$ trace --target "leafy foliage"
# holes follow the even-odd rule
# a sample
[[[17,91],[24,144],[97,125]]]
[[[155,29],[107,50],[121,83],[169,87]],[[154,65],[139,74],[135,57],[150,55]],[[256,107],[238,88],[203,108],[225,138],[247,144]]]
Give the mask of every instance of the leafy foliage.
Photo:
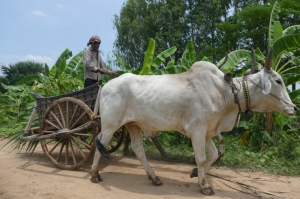
[[[3,77],[1,77],[1,81],[0,82],[5,84],[6,85],[14,85],[21,79],[29,75],[37,74],[40,73],[44,73],[45,69],[44,65],[41,63],[36,62],[32,61],[21,61],[14,64],[10,64],[7,66],[3,65],[1,66],[1,70],[3,74]],[[2,87],[1,88],[0,86],[2,94],[3,93],[7,91]]]
[[[37,74],[31,74],[26,76],[17,82],[16,83],[17,85],[10,86],[3,84],[1,85],[8,91],[0,95],[0,123],[2,126],[0,137],[4,139],[9,139],[8,144],[14,149],[21,151],[25,146],[27,151],[33,151],[38,143],[36,142],[30,142],[26,143],[25,141],[19,139],[19,135],[23,135],[23,130],[27,123],[30,117],[30,115],[36,103],[35,95],[49,96],[58,95],[69,92],[75,91],[82,88],[83,82],[83,64],[81,60],[82,52],[79,53],[72,58],[72,52],[67,48],[59,57],[55,64],[50,70],[47,64],[44,71]],[[38,119],[36,115],[33,122],[33,126],[38,126]],[[69,62],[66,61],[71,58]]]
[[[80,52],[76,55],[67,63],[67,60],[72,57],[72,52],[67,48],[59,57],[56,62],[54,66],[50,69],[46,67],[46,74],[40,73],[36,74],[25,77],[16,83],[20,85],[33,82],[33,92],[47,97],[50,96],[56,96],[61,94],[75,91],[83,88],[83,64],[81,60],[82,52]]]
[[[124,5],[119,16],[115,16],[114,23],[119,34],[115,44],[116,49],[115,54],[121,69],[118,74],[129,72],[136,74],[172,74],[187,71],[196,60],[207,60],[214,62],[224,55],[224,51],[232,51],[229,55],[229,61],[221,68],[226,71],[234,70],[236,74],[242,75],[251,61],[250,47],[255,46],[255,53],[257,65],[265,63],[265,55],[269,47],[273,45],[273,68],[280,72],[287,86],[299,82],[299,42],[300,26],[295,24],[300,23],[298,1],[290,0],[279,1],[282,7],[277,3],[254,0],[223,1],[167,0],[129,0]],[[296,116],[288,118],[280,114],[274,114],[274,133],[272,137],[264,130],[266,114],[259,114],[244,120],[240,124],[248,134],[244,134],[244,138],[236,136],[226,136],[224,147],[226,152],[224,157],[217,164],[223,166],[243,167],[253,169],[270,169],[274,172],[299,175],[299,169],[294,165],[300,165],[299,126],[299,110]],[[9,86],[7,79],[0,78],[1,85],[8,91],[0,95],[0,110],[1,138],[10,138],[10,144],[16,150],[26,146],[28,151],[33,151],[36,143],[26,144],[17,139],[22,133],[22,129],[26,124],[35,101],[34,96],[29,93],[51,96],[81,89],[83,85],[83,64],[81,60],[82,52],[79,53],[72,58],[72,52],[67,48],[52,67],[45,65],[45,70],[26,75],[17,85]],[[176,132],[165,132],[159,134],[159,139],[175,162],[182,160],[193,163],[193,155],[189,139]],[[290,92],[291,99],[299,106],[300,102],[300,90]],[[146,147],[153,151],[150,144],[146,141]],[[238,140],[247,141],[240,146]],[[26,85],[32,83],[32,87]],[[33,123],[38,124],[37,119]]]

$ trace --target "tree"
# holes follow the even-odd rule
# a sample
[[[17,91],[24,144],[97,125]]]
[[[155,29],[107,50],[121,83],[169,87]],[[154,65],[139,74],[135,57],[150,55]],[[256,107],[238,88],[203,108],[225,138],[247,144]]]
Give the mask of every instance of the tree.
[[[14,85],[21,79],[28,75],[36,74],[45,72],[45,69],[44,64],[38,62],[30,61],[21,61],[14,64],[9,64],[8,66],[2,65],[1,68],[3,74],[5,79],[6,79],[6,84],[9,85]]]
[[[163,64],[167,63],[174,58],[175,64],[179,64],[181,58],[188,40],[192,40],[195,45],[196,52],[200,52],[196,56],[199,61],[204,55],[212,57],[212,60],[216,61],[218,57],[223,56],[225,52],[222,48],[218,49],[221,45],[220,35],[220,31],[215,24],[227,18],[230,1],[214,1],[206,0],[202,1],[190,0],[130,0],[122,7],[120,16],[115,16],[114,23],[118,33],[118,36],[114,44],[117,52],[128,64],[134,68],[138,68],[142,66],[144,54],[147,48],[147,43],[151,37],[156,41],[156,48],[159,53],[173,46],[177,46],[177,50],[172,57],[168,58]]]
[[[5,93],[7,90],[1,85],[3,84],[7,84],[7,79],[5,77],[1,76],[0,77],[0,91],[1,93]]]
[[[189,29],[187,29],[188,35],[188,40],[192,40],[195,45],[195,49],[198,54],[196,54],[196,60],[201,60],[204,56],[211,57],[211,61],[216,61],[220,56],[224,56],[226,50],[222,47],[221,36],[222,32],[218,29],[217,24],[227,19],[229,14],[230,2],[229,0],[218,1],[204,0],[203,1],[187,0],[187,12],[185,24],[186,22],[189,26]]]

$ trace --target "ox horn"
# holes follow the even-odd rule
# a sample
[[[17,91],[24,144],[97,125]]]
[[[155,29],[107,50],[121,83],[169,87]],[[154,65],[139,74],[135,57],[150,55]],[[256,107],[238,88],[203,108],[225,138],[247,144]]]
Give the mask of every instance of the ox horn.
[[[220,69],[227,61],[228,59],[228,52],[225,53],[225,58],[223,62],[224,63],[219,64],[221,65],[217,67]]]
[[[266,59],[265,66],[264,70],[266,71],[270,71],[271,69],[272,55],[272,46],[270,46],[270,50],[269,51]]]
[[[255,70],[256,61],[255,56],[254,50],[252,47],[251,54],[252,60],[252,64],[250,74],[254,74]]]

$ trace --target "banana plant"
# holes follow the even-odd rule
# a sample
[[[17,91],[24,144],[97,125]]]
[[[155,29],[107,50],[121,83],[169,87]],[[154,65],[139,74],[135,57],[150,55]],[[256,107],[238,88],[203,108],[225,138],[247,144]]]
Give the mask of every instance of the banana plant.
[[[171,60],[166,67],[156,71],[155,74],[176,74],[184,72],[188,70],[192,65],[195,61],[195,50],[193,41],[189,40],[188,41],[187,47],[182,55],[180,62],[180,65],[176,65],[174,64],[174,60]],[[169,48],[167,51],[170,50]],[[165,50],[164,52],[166,52]]]
[[[296,73],[296,72],[300,65],[300,57],[294,55],[294,52],[300,49],[300,25],[296,25],[289,27],[284,30],[283,29],[279,20],[279,13],[281,10],[279,3],[275,2],[271,13],[269,25],[268,37],[267,46],[267,50],[269,50],[271,46],[273,50],[272,55],[272,69],[279,73],[282,77],[287,87],[300,81],[300,75]],[[242,62],[246,62],[251,60],[251,53],[249,50],[241,49],[232,52],[228,54],[228,59],[227,63],[221,69],[227,72],[237,68],[235,66],[240,66]],[[272,134],[273,128],[273,113],[267,113],[267,122],[266,129],[270,135]],[[260,49],[255,49],[255,55],[256,61],[264,64],[267,58],[261,53]],[[295,100],[299,102],[300,90],[295,90],[297,91],[290,92],[290,96],[293,102],[297,104]],[[222,63],[225,58],[223,58],[218,64]]]
[[[299,67],[300,65],[300,56],[295,57],[293,52],[300,49],[300,25],[291,26],[284,30],[283,31],[279,19],[280,5],[275,1],[271,14],[269,26],[267,50],[268,48],[268,51],[271,46],[273,50],[272,57],[272,68],[281,75]],[[242,62],[251,60],[251,51],[243,49],[239,49],[228,54],[228,61],[223,65],[222,70],[227,72],[231,71]],[[261,53],[260,49],[256,49],[255,52],[256,61],[259,62],[265,63],[265,56]],[[222,63],[225,57],[218,62],[218,64]],[[293,82],[289,81],[289,83],[294,83],[297,81]],[[281,62],[283,58],[285,62]]]
[[[162,63],[168,58],[172,56],[177,49],[175,46],[168,49],[160,53],[155,57],[154,58],[155,46],[155,40],[151,38],[148,45],[147,51],[146,51],[144,59],[143,66],[133,70],[132,69],[129,64],[126,63],[119,55],[114,52],[120,66],[123,70],[121,71],[117,71],[118,74],[129,73],[144,75],[158,74],[160,74],[156,72],[162,67]],[[174,60],[172,60],[168,62],[167,66],[172,66],[172,63],[174,63]]]
[[[26,122],[29,119],[32,108],[36,102],[34,96],[28,93],[31,91],[31,86],[21,85],[9,86],[2,84],[2,86],[8,91],[5,93],[0,93],[0,123],[2,127],[0,135],[1,139],[7,139],[8,141],[4,146],[10,145],[10,147],[19,151],[24,147],[26,147],[26,151],[33,151],[37,143],[30,143],[26,146],[26,142],[19,139],[19,136],[23,134],[22,130],[26,124]]]
[[[34,98],[27,93],[31,90],[30,86],[23,85],[13,86],[9,86],[2,84],[2,86],[8,91],[5,93],[0,95],[0,104],[1,104],[0,108],[0,112],[2,116],[4,116],[3,121],[12,120],[10,119],[17,118],[24,115],[24,111],[26,111],[28,107],[34,106],[33,102]]]
[[[30,75],[25,77],[16,84],[20,85],[29,83],[34,82],[33,88],[33,92],[34,92],[47,97],[50,96],[54,96],[74,91],[81,89],[83,86],[83,63],[81,59],[82,57],[82,52],[80,52],[72,58],[72,52],[67,48],[59,57],[54,65],[50,68],[46,63],[45,67],[46,71],[45,74],[36,74]],[[66,61],[71,58],[69,62]]]

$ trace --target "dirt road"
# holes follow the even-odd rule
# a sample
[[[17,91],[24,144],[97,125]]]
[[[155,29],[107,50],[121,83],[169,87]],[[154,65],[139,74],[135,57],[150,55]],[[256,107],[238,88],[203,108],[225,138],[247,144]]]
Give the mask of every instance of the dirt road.
[[[17,154],[14,152],[9,153],[10,149],[2,147],[6,141],[0,141],[0,199],[17,199],[21,198],[26,199],[51,199],[55,198],[62,199],[78,199],[87,198],[92,199],[96,198],[115,199],[127,198],[136,199],[148,199],[157,198],[161,199],[176,198],[205,198],[213,199],[217,198],[246,199],[250,199],[259,198],[248,188],[244,188],[230,181],[238,182],[253,187],[263,189],[256,192],[265,198],[284,198],[284,197],[293,199],[300,198],[300,177],[291,177],[277,176],[260,173],[239,172],[235,171],[217,168],[213,168],[210,173],[219,177],[209,176],[208,178],[215,192],[214,196],[205,196],[201,194],[198,187],[196,178],[189,178],[189,173],[194,167],[194,165],[168,163],[159,161],[149,161],[153,169],[163,182],[162,186],[153,186],[146,176],[145,172],[136,158],[129,158],[116,155],[111,159],[102,159],[100,168],[102,177],[104,181],[98,184],[91,184],[89,170],[91,165],[91,161],[80,170],[76,171],[70,171],[58,169],[47,160],[39,146],[32,155],[28,154]],[[264,194],[267,191],[278,196]],[[225,178],[226,180],[219,178],[220,177]]]

